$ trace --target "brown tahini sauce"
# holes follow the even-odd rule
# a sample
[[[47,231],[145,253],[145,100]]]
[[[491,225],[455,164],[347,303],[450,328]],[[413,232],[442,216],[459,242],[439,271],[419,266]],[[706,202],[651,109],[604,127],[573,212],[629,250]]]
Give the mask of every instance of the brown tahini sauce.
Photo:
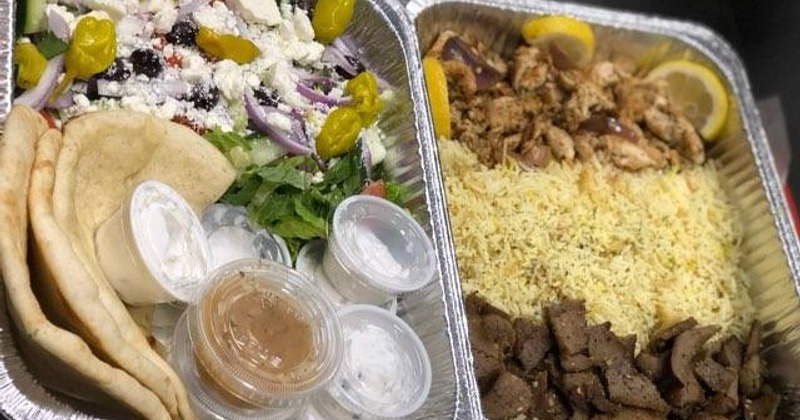
[[[303,314],[300,303],[289,298],[279,292],[257,284],[247,273],[235,272],[228,281],[224,281],[201,301],[201,321],[204,330],[210,333],[209,345],[213,355],[196,348],[198,367],[205,381],[219,391],[221,395],[230,401],[241,404],[247,400],[247,396],[235,394],[224,381],[224,376],[214,374],[214,370],[221,364],[211,360],[216,359],[230,369],[245,371],[258,382],[253,385],[267,391],[272,387],[278,388],[283,383],[291,383],[296,374],[312,368],[316,364],[311,323]]]

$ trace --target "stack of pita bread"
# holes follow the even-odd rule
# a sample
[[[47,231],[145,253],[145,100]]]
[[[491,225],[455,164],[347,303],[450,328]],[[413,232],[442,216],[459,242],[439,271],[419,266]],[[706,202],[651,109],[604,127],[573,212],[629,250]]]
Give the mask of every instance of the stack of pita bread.
[[[0,143],[0,265],[7,298],[6,306],[18,332],[17,343],[30,368],[44,385],[54,390],[94,403],[123,408],[137,416],[149,419],[194,419],[185,387],[168,364],[149,344],[146,333],[130,315],[137,309],[126,307],[106,280],[96,258],[94,235],[99,226],[115,212],[136,185],[145,180],[156,180],[166,183],[180,193],[198,212],[218,199],[234,181],[235,171],[224,156],[203,138],[186,127],[144,114],[116,111],[90,113],[68,122],[61,130],[52,129],[38,112],[24,107],[14,107],[7,120]]]

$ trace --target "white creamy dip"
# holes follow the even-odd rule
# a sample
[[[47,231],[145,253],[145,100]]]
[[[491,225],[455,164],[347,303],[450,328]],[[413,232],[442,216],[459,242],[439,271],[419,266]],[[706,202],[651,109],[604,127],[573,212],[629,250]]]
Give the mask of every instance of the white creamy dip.
[[[357,384],[349,383],[358,394],[358,398],[366,405],[377,405],[378,410],[390,413],[401,408],[412,398],[417,386],[418,379],[413,378],[414,366],[408,355],[391,334],[381,327],[370,324],[354,325],[343,328],[343,332],[345,339],[345,357],[348,367],[359,380]]]
[[[133,191],[128,202],[97,231],[96,240],[98,260],[110,283],[125,302],[132,305],[145,305],[175,300],[190,301],[203,283],[209,270],[210,252],[202,226],[188,203],[175,191],[166,185],[155,181],[147,181],[138,185]]]

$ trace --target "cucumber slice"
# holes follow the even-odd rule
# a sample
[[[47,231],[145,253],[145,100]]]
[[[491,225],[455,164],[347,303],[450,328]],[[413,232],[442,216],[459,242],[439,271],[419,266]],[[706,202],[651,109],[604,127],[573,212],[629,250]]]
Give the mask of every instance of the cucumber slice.
[[[20,15],[22,23],[22,34],[29,34],[45,31],[46,27],[45,8],[48,0],[18,0],[17,5]]]

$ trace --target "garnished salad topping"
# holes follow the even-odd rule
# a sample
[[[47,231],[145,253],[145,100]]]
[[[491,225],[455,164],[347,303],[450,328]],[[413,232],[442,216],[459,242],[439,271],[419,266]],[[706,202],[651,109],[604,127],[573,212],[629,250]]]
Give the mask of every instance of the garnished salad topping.
[[[54,118],[54,125],[91,111],[119,109],[148,113],[186,125],[202,135],[224,153],[239,172],[237,180],[221,201],[246,207],[252,220],[284,238],[294,254],[306,240],[326,237],[329,216],[338,203],[348,196],[364,192],[403,202],[403,193],[397,184],[383,180],[384,134],[375,122],[392,109],[393,90],[359,60],[358,53],[342,35],[353,17],[354,0],[319,0],[312,10],[311,2],[296,0],[113,0],[27,0],[20,5],[20,36],[14,48],[17,95],[14,103],[30,106]]]

